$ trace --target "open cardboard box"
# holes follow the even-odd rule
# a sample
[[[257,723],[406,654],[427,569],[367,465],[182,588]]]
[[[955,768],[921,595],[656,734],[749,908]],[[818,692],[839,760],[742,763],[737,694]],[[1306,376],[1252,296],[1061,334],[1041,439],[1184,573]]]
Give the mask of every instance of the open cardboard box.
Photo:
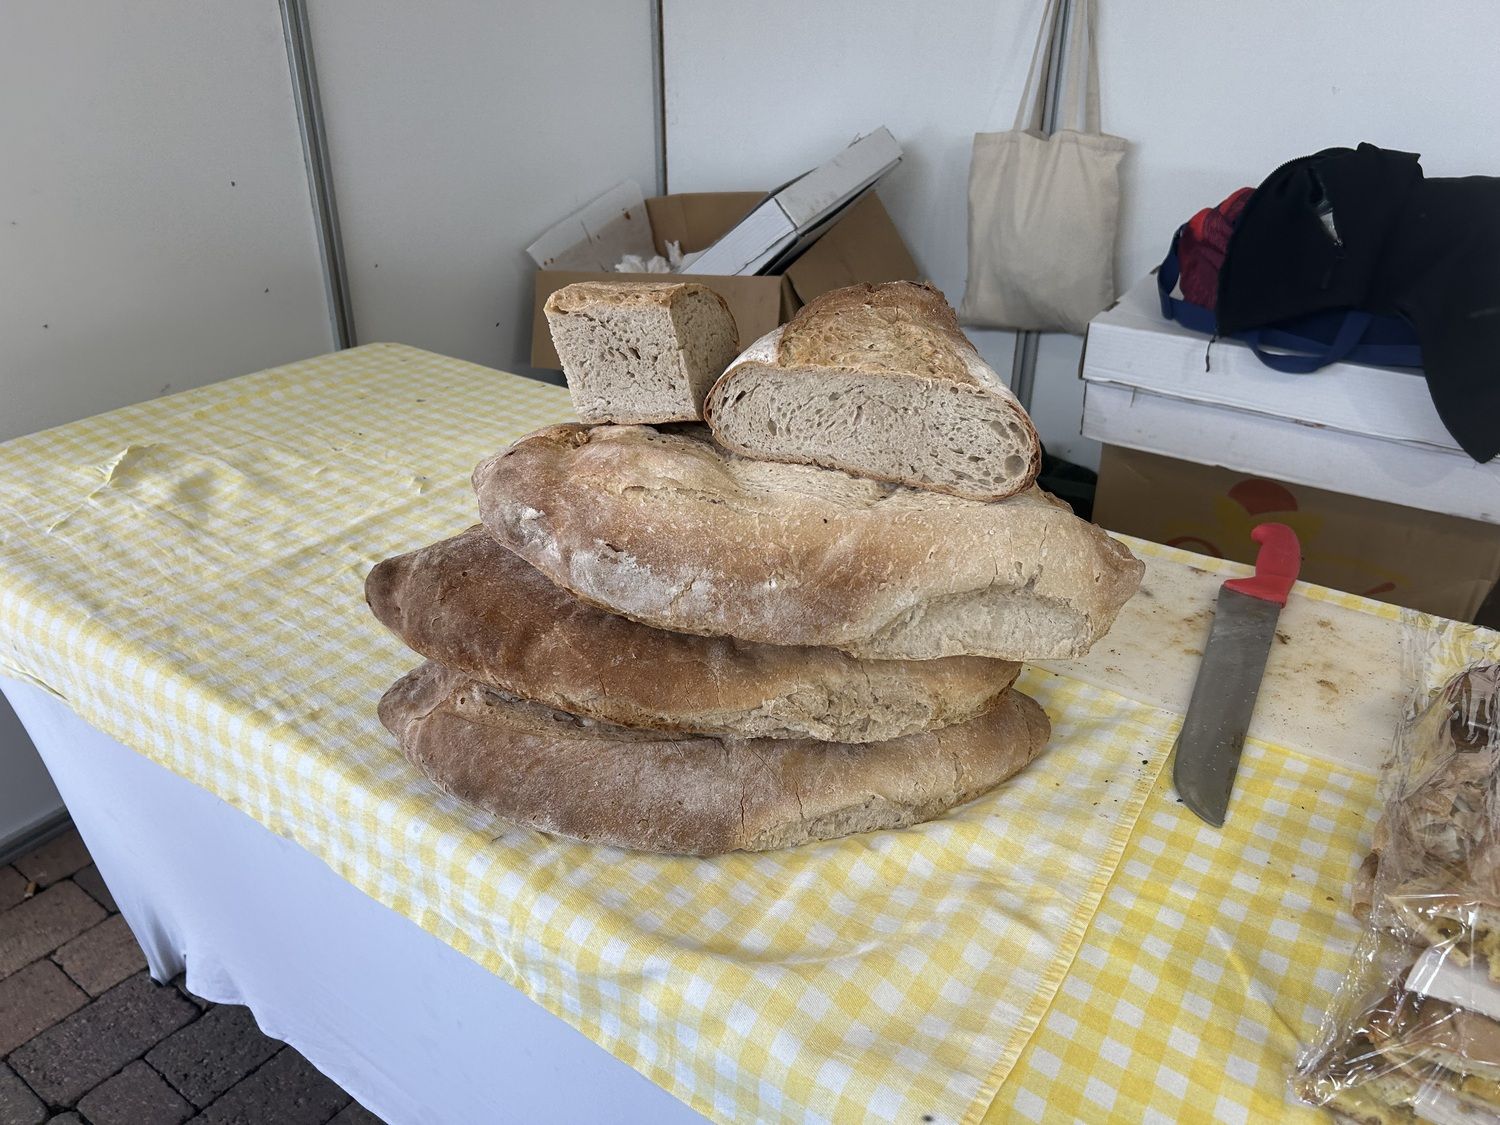
[[[802,305],[831,290],[856,283],[919,279],[916,265],[878,196],[872,191],[854,204],[781,275],[738,276],[684,275],[680,280],[705,284],[724,297],[736,319],[741,349],[790,318]],[[666,255],[666,241],[678,241],[684,253],[705,249],[766,197],[761,192],[677,193],[645,200],[658,253]],[[556,290],[577,281],[664,281],[674,275],[561,270],[540,270],[535,274],[531,362],[537,368],[561,369],[543,313],[544,302]]]
[[[1459,620],[1471,622],[1500,575],[1500,526],[1338,493],[1220,467],[1194,463],[1112,445],[1103,446],[1093,519],[1108,529],[1218,557],[1253,564],[1257,548],[1249,533],[1256,524],[1272,521],[1288,524],[1297,533],[1303,549],[1303,580]]]

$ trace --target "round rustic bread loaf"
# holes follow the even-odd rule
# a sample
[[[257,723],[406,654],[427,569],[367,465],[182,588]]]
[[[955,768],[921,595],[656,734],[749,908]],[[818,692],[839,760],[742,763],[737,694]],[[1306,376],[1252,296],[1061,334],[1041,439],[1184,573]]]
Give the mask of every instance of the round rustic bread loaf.
[[[802,739],[742,740],[668,735],[597,723],[515,698],[429,662],[399,680],[380,700],[380,720],[399,740],[407,758],[442,790],[510,822],[583,841],[654,852],[711,855],[740,850],[759,851],[920,822],[983,794],[1020,770],[1039,753],[1051,730],[1045,713],[1033,700],[1012,691],[989,713],[968,722],[885,742],[852,745]]]
[[[541,429],[479,464],[473,477],[483,524],[499,541],[581,598],[659,628],[783,645],[829,645],[866,658],[925,659],[966,654],[1017,660],[1079,657],[1105,632],[1140,581],[1144,567],[1124,546],[1038,489],[1001,502],[982,502],[882,483],[815,466],[751,460],[726,452],[696,432],[573,424]]]
[[[747,737],[806,737],[845,742],[880,741],[973,718],[992,707],[1017,677],[1019,665],[980,657],[953,657],[928,661],[864,661],[827,647],[776,646],[660,630],[582,603],[497,542],[480,526],[460,535],[380,563],[366,577],[366,598],[376,617],[419,654],[511,694],[573,713],[626,726]]]

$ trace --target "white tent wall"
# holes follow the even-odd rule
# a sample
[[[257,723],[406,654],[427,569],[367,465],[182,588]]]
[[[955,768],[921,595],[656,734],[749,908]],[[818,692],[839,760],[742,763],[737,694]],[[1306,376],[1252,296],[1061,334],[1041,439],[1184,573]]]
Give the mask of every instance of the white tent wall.
[[[997,4],[990,0],[951,0],[935,6],[892,0],[839,0],[811,5],[794,0],[764,0],[740,5],[729,0],[665,0],[663,17],[668,189],[674,192],[769,189],[826,158],[857,135],[884,123],[902,144],[906,157],[877,189],[921,270],[956,303],[962,294],[966,272],[966,184],[971,138],[977,130],[1010,129],[1031,56],[1041,4]],[[1004,375],[1011,367],[1013,333],[970,332],[985,358]]]
[[[656,100],[653,83],[653,33],[650,1],[564,0],[543,4],[442,0],[417,5],[389,0],[320,0],[308,9],[357,332],[361,341],[398,341],[508,370],[528,370],[534,265],[523,251],[543,230],[623,179],[634,178],[648,196],[656,192]]]
[[[1123,289],[1158,263],[1177,224],[1243,185],[1255,184],[1284,160],[1328,146],[1363,141],[1420,152],[1429,175],[1500,174],[1500,135],[1491,117],[1499,93],[1494,45],[1500,42],[1500,6],[1477,0],[1442,0],[1418,6],[1396,0],[1339,0],[1313,5],[1287,0],[1244,4],[1221,0],[1099,0],[1099,44],[1104,130],[1128,138],[1118,279]],[[927,6],[889,0],[834,0],[810,6],[793,0],[665,0],[664,36],[669,188],[674,191],[770,186],[810,165],[861,131],[886,123],[908,150],[908,160],[882,184],[881,193],[921,267],[957,303],[966,274],[966,184],[972,133],[1010,128],[1028,65],[1043,0],[954,0]],[[1080,339],[1048,334],[1040,343],[1032,413],[1051,452],[1097,465],[1098,446],[1081,437]],[[1003,372],[1010,367],[1013,336],[973,330],[980,351]]]

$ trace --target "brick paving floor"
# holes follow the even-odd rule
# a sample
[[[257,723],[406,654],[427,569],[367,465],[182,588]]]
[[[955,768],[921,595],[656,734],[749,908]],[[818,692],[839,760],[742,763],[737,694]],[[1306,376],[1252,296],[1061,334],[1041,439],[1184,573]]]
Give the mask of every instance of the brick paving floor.
[[[213,1004],[188,994],[181,981],[160,985],[150,980],[142,954],[76,832],[71,830],[0,870],[0,1125],[244,1125],[380,1125],[379,1121],[292,1048],[261,1034],[248,1008]]]

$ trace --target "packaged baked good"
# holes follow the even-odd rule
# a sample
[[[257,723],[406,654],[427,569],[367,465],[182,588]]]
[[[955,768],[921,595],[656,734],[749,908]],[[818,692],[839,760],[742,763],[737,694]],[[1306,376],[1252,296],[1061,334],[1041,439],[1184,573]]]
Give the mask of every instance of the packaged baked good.
[[[1299,1061],[1292,1085],[1297,1095],[1348,1120],[1381,1124],[1410,1121],[1461,1122],[1500,1120],[1500,792],[1500,664],[1473,661],[1429,692],[1417,694],[1395,738],[1382,781],[1383,806],[1369,855],[1355,878],[1350,905],[1367,924],[1351,968],[1312,1046]]]

